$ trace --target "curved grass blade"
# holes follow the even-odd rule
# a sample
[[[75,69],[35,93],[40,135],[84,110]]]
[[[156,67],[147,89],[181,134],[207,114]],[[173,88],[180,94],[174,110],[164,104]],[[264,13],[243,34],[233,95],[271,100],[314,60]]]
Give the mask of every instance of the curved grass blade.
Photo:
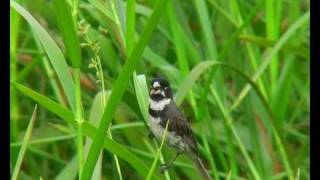
[[[55,13],[57,21],[58,26],[62,35],[68,56],[69,56],[72,67],[76,68],[80,68],[81,66],[81,55],[79,39],[78,40],[77,34],[76,25],[73,19],[70,8],[68,8],[68,4],[67,4],[66,0],[59,0],[57,1],[53,1],[53,4],[55,9]]]
[[[43,106],[48,110],[66,121],[76,127],[77,124],[74,120],[74,116],[72,112],[61,105],[29,88],[22,85],[18,83],[12,82],[10,83],[19,91],[28,97],[36,101],[39,105]],[[105,149],[116,155],[122,159],[128,162],[141,176],[146,177],[148,173],[148,169],[146,165],[124,146],[114,141],[107,137],[104,137],[103,146]],[[84,121],[83,124],[82,131],[84,135],[89,136],[92,140],[95,137],[97,130],[91,123]],[[159,177],[154,176],[154,178],[159,179]]]
[[[157,163],[159,160],[161,153],[162,148],[165,141],[166,135],[167,137],[167,133],[169,121],[168,119],[166,126],[164,133],[163,132],[161,143],[153,162],[151,167],[146,178],[146,180],[150,180],[153,176]]]
[[[71,76],[68,70],[68,65],[67,67],[66,61],[63,55],[63,54],[55,42],[46,31],[35,19],[32,15],[21,6],[17,3],[14,1],[10,1],[10,6],[16,10],[30,25],[34,31],[36,36],[38,37],[45,51],[48,56],[51,63],[61,83],[68,100],[70,106],[73,111],[76,112],[76,101],[74,92],[75,86]]]
[[[289,161],[284,147],[280,136],[279,135],[279,130],[276,128],[273,114],[271,108],[262,93],[259,89],[255,82],[242,72],[236,68],[227,64],[219,62],[213,61],[205,61],[201,63],[200,63],[191,71],[186,79],[182,84],[176,95],[176,99],[180,102],[182,102],[183,98],[186,96],[187,92],[191,89],[195,82],[199,77],[199,76],[205,72],[205,70],[212,66],[218,65],[232,70],[236,72],[247,81],[257,94],[266,109],[271,120],[272,130],[275,140],[280,152],[282,160],[285,165],[288,174],[292,173]]]
[[[23,159],[25,153],[27,148],[27,146],[31,137],[31,135],[34,124],[36,118],[37,110],[37,105],[36,105],[33,112],[30,120],[25,134],[23,139],[21,148],[20,149],[16,163],[13,171],[11,179],[14,180],[18,179],[18,177],[20,169]]]
[[[142,55],[143,51],[147,44],[150,38],[152,33],[156,26],[162,14],[162,7],[166,4],[167,0],[159,0],[156,5],[155,9],[146,26],[143,31],[142,35],[139,40],[125,64],[122,71],[119,76],[116,80],[113,88],[112,93],[106,107],[95,137],[84,166],[85,171],[83,173],[81,179],[90,179],[92,174],[94,165],[95,165],[100,151],[103,145],[103,140],[105,137],[104,135],[108,128],[115,110],[121,99],[126,88],[133,71],[136,65],[139,61]]]
[[[264,59],[262,63],[259,67],[256,72],[252,77],[252,81],[254,82],[258,80],[259,78],[264,72],[270,63],[273,58],[273,57],[284,45],[289,39],[297,30],[300,27],[309,20],[310,15],[310,11],[309,11],[306,13],[297,20],[281,37],[277,42],[275,45]],[[230,111],[232,111],[237,107],[247,94],[251,88],[251,87],[248,83],[242,90],[235,101],[234,102],[230,109]]]
[[[210,67],[215,64],[219,64],[219,62],[215,61],[205,61],[198,64],[190,71],[188,75],[182,83],[179,88],[175,96],[175,101],[179,106],[182,102],[182,101],[186,96],[189,90],[191,89],[195,82],[200,76],[206,70]]]
[[[137,75],[135,71],[133,75],[133,80],[136,93],[136,95],[139,107],[146,123],[148,122],[148,116],[149,118],[148,111],[149,99],[149,95],[146,80],[145,75]]]

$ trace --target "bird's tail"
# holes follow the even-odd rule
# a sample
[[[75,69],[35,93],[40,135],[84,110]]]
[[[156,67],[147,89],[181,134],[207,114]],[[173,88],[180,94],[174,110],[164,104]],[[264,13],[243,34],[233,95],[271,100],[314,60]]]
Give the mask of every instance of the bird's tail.
[[[192,154],[190,155],[192,159],[193,159],[197,166],[198,170],[201,174],[204,179],[207,180],[212,180],[211,176],[209,174],[203,164],[202,161],[199,156],[195,155],[196,154]]]

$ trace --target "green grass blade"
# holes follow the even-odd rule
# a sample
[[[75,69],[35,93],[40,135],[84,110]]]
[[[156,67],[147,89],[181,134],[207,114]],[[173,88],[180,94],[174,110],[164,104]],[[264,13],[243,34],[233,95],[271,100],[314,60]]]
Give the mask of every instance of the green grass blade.
[[[204,40],[206,44],[206,48],[208,53],[207,57],[208,57],[213,60],[216,60],[218,56],[215,39],[213,35],[213,32],[211,26],[210,27],[211,23],[209,17],[208,8],[207,10],[206,2],[203,0],[196,0],[198,1],[193,1],[195,5],[200,21],[202,28],[202,29],[204,36]]]
[[[74,120],[74,116],[72,112],[59,104],[44,96],[24,86],[17,83],[12,82],[11,84],[19,91],[28,97],[32,99],[48,110],[71,124],[75,127],[76,123]],[[148,169],[146,165],[138,158],[124,146],[114,141],[107,137],[104,137],[103,146],[105,149],[115,154],[122,159],[128,162],[132,167],[136,169],[141,176],[146,177],[148,173]],[[84,120],[83,124],[82,131],[84,135],[89,136],[93,140],[96,135],[97,129],[91,124]],[[160,179],[157,176],[156,179]]]
[[[159,55],[152,51],[150,48],[146,47],[145,51],[144,52],[143,57],[153,66],[160,69],[163,73],[163,74],[170,82],[179,83],[182,78],[182,77],[178,69],[170,64],[163,58]]]
[[[229,21],[230,21],[230,23],[236,27],[238,27],[239,26],[237,22],[233,17],[228,14],[228,12],[218,5],[216,1],[214,0],[209,0],[209,3],[212,4],[213,7],[223,16]]]
[[[40,144],[56,142],[56,141],[60,141],[64,140],[71,139],[75,138],[76,136],[75,134],[71,134],[69,135],[55,136],[43,138],[31,139],[29,142],[30,145]],[[22,143],[24,142],[16,142],[14,143],[10,143],[10,147],[15,147],[22,146]]]
[[[135,41],[134,37],[135,33],[135,4],[136,4],[135,0],[129,0],[127,1],[126,22],[126,41],[127,53],[129,57],[133,49]]]
[[[133,80],[137,99],[140,110],[143,116],[146,123],[148,123],[149,116],[148,109],[149,101],[149,97],[148,88],[146,80],[145,75],[137,75],[134,71]]]
[[[176,105],[180,105],[190,89],[191,89],[195,82],[200,76],[204,71],[214,64],[219,63],[216,61],[205,61],[198,64],[193,68],[185,79],[180,86],[175,96],[175,102],[178,104]]]
[[[106,6],[106,3],[101,0],[89,0],[90,3],[95,7],[102,13],[112,21],[115,22],[115,18],[113,14],[110,9]]]
[[[246,34],[242,34],[238,36],[240,37],[239,38],[244,41],[253,43],[262,47],[271,47],[275,45],[277,41],[268,39],[258,36],[250,35]],[[281,51],[292,53],[298,55],[303,58],[308,59],[310,58],[310,52],[309,52],[307,47],[300,46],[296,46],[289,44],[287,44],[283,46],[283,48],[279,51],[283,50]]]
[[[276,40],[279,36],[280,32],[280,28],[281,10],[282,5],[281,7],[282,0],[267,0],[266,2],[265,0],[266,16],[266,34],[268,39]],[[278,55],[279,54],[275,53],[270,64],[270,69],[271,89],[273,92],[276,84],[276,80],[278,79],[279,69]]]
[[[21,17],[17,12],[10,9],[10,80],[16,81],[18,79],[17,58],[17,47],[19,38],[19,33],[21,25]],[[15,140],[17,139],[18,129],[18,121],[20,114],[18,104],[18,99],[16,95],[16,93],[13,88],[10,88],[10,140],[16,141]],[[11,157],[16,157],[18,150],[13,150],[11,154]]]
[[[178,62],[181,74],[184,76],[186,76],[189,70],[189,67],[188,62],[186,58],[186,55],[184,45],[182,39],[182,37],[179,31],[180,25],[176,17],[175,8],[174,10],[173,2],[169,2],[167,8],[167,12],[169,19],[170,28],[173,36],[175,48],[176,50]]]
[[[110,91],[106,91],[103,93],[104,92],[99,92],[95,97],[92,103],[92,105],[90,109],[89,117],[89,121],[94,125],[96,126],[99,124],[99,120],[101,119],[105,101],[107,102],[109,97],[111,93]],[[102,161],[103,155],[101,151],[96,165],[95,166],[92,178],[95,179],[101,179],[102,173]],[[86,138],[85,148],[85,152],[86,156],[92,143],[92,141],[90,138]]]
[[[106,137],[103,142],[103,147],[112,153],[116,154],[119,157],[123,160],[127,161],[131,166],[135,168],[135,169],[141,176],[146,177],[148,173],[148,167],[143,163],[142,163],[140,159],[135,156],[135,155],[122,145]],[[96,135],[97,129],[92,125],[90,123],[84,122],[83,126],[83,130],[84,134],[88,136],[93,140]],[[154,177],[157,179],[159,179],[159,177]]]
[[[58,80],[55,78],[55,73],[50,64],[50,60],[48,60],[47,56],[43,56],[41,62],[46,74],[49,78],[50,84],[60,104],[67,106],[66,103],[67,105],[66,99],[64,98],[64,94],[60,89],[62,88],[60,88]],[[36,36],[35,32],[34,31],[32,32],[33,38],[40,53],[41,54],[45,54],[45,51],[44,51],[40,41]]]
[[[236,141],[239,146],[240,150],[243,155],[245,159],[248,164],[249,168],[255,179],[260,180],[261,178],[248,153],[245,149],[243,144],[237,132],[236,132],[232,122],[233,122],[232,118],[231,117],[225,108],[224,108],[222,103],[215,90],[211,84],[210,88],[212,93],[223,116],[223,118],[230,129]]]
[[[31,98],[37,102],[39,104],[43,106],[50,111],[56,114],[64,119],[69,123],[71,124],[74,123],[73,115],[72,113],[70,114],[68,110],[63,107],[63,106],[44,96],[36,92],[31,89],[20,84],[15,82],[11,82],[11,85],[19,91],[23,93],[25,95]]]
[[[150,180],[153,176],[157,165],[157,163],[159,160],[162,148],[166,138],[168,128],[169,120],[168,120],[166,125],[164,133],[163,132],[161,143],[159,149],[158,149],[155,157],[150,169],[146,178],[146,180]]]
[[[219,65],[227,68],[232,70],[236,72],[248,81],[251,86],[252,86],[259,96],[265,107],[269,113],[269,114],[272,120],[273,117],[270,106],[262,94],[262,93],[259,89],[250,78],[236,68],[224,63],[211,61],[205,61],[196,66],[190,73],[190,77],[189,75],[181,86],[181,91],[184,90],[178,94],[176,96],[179,101],[180,102],[193,85],[196,80],[199,76],[205,72],[205,70],[214,65]],[[277,130],[274,125],[275,123],[276,122],[272,121],[273,128],[272,131],[275,137],[277,146],[281,149],[280,150],[282,157],[284,163],[288,172],[290,173],[291,171],[290,165],[288,161],[286,153],[283,146],[282,141],[278,134],[279,134]],[[253,173],[257,175],[256,170],[253,165],[250,165]],[[247,157],[246,152],[242,152],[246,155]],[[248,162],[252,161],[248,159]]]
[[[279,51],[288,40],[297,30],[300,27],[309,20],[310,15],[310,11],[309,11],[302,16],[287,30],[285,34],[283,34],[276,44],[264,59],[254,75],[253,74],[252,79],[254,82],[258,80],[260,76],[264,73],[265,70],[271,62],[271,59],[272,61],[274,55]],[[230,109],[231,111],[235,109],[240,103],[247,94],[251,88],[250,85],[246,85],[242,90],[234,102]]]
[[[64,58],[63,54],[57,45],[54,41],[42,26],[34,19],[32,15],[21,6],[17,3],[14,1],[10,1],[10,6],[13,8],[30,24],[36,35],[39,39],[45,51],[46,52],[53,67],[58,76],[58,77],[67,96],[68,101],[72,110],[75,112],[76,107],[76,103],[74,92],[74,83],[68,69],[65,58]]]
[[[22,142],[22,146],[21,146],[17,160],[13,171],[11,179],[14,180],[18,179],[18,177],[20,169],[24,156],[25,152],[26,152],[27,146],[29,142],[29,140],[31,136],[32,131],[36,117],[37,111],[37,105],[36,105],[33,112],[30,120],[25,134]]]
[[[70,161],[60,172],[55,178],[55,180],[58,180],[75,179],[78,171],[78,162],[77,155],[75,155]]]
[[[97,133],[89,152],[88,157],[85,163],[84,168],[85,170],[81,179],[88,179],[92,176],[93,168],[97,160],[98,156],[103,144],[104,135],[111,121],[113,115],[115,111],[116,107],[119,103],[128,83],[134,69],[141,57],[144,49],[146,46],[150,38],[152,33],[156,26],[161,16],[162,12],[162,5],[166,4],[167,0],[159,0],[152,15],[149,20],[139,40],[132,53],[125,64],[122,71],[116,81],[113,88],[112,93],[109,100],[100,123]]]
[[[81,66],[81,53],[79,43],[80,45],[77,35],[77,26],[74,21],[72,16],[71,11],[67,4],[66,0],[60,0],[58,1],[53,1],[53,3],[55,10],[56,20],[59,28],[62,35],[68,56],[69,56],[72,67],[76,68],[80,68]]]

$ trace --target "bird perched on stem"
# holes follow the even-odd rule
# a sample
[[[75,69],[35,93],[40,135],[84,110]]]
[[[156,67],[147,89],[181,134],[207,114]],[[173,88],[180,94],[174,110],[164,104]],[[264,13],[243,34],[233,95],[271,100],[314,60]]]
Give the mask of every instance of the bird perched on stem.
[[[166,170],[170,168],[173,163],[177,158],[181,154],[187,154],[196,164],[203,178],[207,180],[211,179],[202,162],[199,156],[197,145],[189,123],[180,111],[175,103],[173,99],[173,94],[170,87],[169,83],[165,80],[161,78],[155,78],[151,84],[150,95],[149,102],[150,100],[149,109],[149,125],[152,133],[150,135],[160,140],[165,130],[166,125],[169,119],[168,132],[166,138],[166,144],[167,144],[177,150],[176,155],[167,164],[163,164],[160,166],[160,170],[162,173]]]

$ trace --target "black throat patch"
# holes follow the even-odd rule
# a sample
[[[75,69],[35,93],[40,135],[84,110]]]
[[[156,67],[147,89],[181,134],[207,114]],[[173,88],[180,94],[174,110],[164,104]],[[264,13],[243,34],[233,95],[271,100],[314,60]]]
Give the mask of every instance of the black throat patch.
[[[161,94],[151,94],[150,97],[151,99],[157,102],[163,100],[165,97]]]
[[[158,110],[153,110],[153,109],[149,107],[149,113],[152,117],[157,118],[159,117],[162,118],[165,116],[165,108],[162,110],[156,111]]]

